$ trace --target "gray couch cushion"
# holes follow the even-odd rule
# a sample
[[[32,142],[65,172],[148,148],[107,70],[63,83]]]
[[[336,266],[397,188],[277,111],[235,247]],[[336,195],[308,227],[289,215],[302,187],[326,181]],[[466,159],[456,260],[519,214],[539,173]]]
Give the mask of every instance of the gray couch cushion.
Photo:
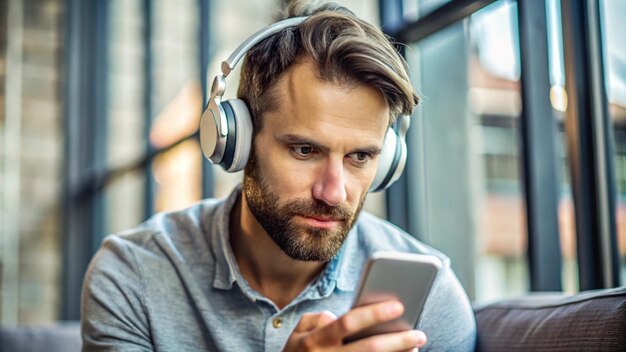
[[[13,352],[79,352],[81,348],[80,322],[69,322],[67,323],[60,323],[50,326],[40,326],[0,327],[0,351]]]
[[[477,351],[626,351],[626,287],[613,289],[583,292],[573,296],[565,296],[560,294],[532,295],[517,299],[502,301],[481,307],[475,308],[478,333]]]

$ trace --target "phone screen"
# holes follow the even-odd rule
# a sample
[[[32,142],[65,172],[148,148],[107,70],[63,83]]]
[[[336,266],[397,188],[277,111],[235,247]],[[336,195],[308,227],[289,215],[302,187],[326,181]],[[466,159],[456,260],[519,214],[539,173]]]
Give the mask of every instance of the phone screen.
[[[433,256],[406,253],[386,252],[377,252],[369,260],[362,274],[359,286],[353,303],[353,307],[366,305],[394,299],[400,301],[404,306],[404,312],[402,316],[392,321],[377,325],[344,339],[346,343],[362,338],[378,334],[410,330],[417,327],[422,310],[438,271],[441,265],[439,259]]]

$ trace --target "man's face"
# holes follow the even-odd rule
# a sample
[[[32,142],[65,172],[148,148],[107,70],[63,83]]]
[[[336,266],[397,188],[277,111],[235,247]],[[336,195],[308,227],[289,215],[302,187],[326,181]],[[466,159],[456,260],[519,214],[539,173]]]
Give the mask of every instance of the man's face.
[[[372,88],[364,86],[349,87],[319,80],[313,65],[306,61],[289,69],[281,78],[275,87],[279,102],[277,109],[263,114],[263,126],[255,137],[253,154],[246,168],[244,180],[244,194],[249,208],[257,220],[278,246],[293,259],[308,261],[328,261],[335,256],[357,218],[375,174],[379,155],[388,123],[389,111],[381,93]]]

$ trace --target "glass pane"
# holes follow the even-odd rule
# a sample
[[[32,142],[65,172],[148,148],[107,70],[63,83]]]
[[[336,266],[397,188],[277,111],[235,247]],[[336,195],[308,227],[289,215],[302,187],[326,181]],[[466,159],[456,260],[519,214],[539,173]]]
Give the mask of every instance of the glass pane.
[[[179,1],[169,0],[159,0],[154,2],[153,26],[154,30],[153,53],[154,71],[154,110],[156,114],[150,136],[151,142],[157,148],[166,146],[195,132],[199,123],[202,105],[202,96],[199,79],[199,26],[198,1],[190,0]],[[187,141],[158,157],[152,164],[156,185],[155,203],[154,208],[156,212],[182,209],[201,199],[201,154],[195,141]]]
[[[558,214],[559,218],[559,229],[563,262],[562,271],[562,285],[565,292],[573,293],[578,291],[578,266],[576,254],[576,244],[575,217],[571,185],[570,170],[567,154],[566,138],[564,124],[565,113],[567,106],[567,96],[565,90],[565,79],[564,68],[560,2],[556,0],[547,0],[546,5],[548,36],[549,70],[551,87],[550,92],[550,99],[553,110],[553,115],[557,123],[559,136],[556,146],[556,151],[559,164],[560,194]]]
[[[143,23],[143,6],[141,1],[112,0],[110,4],[109,29],[109,108],[107,144],[107,161],[110,168],[119,168],[134,164],[145,155],[146,143],[144,128],[145,112],[143,104],[144,84]],[[142,168],[122,174],[105,188],[106,199],[105,224],[107,233],[113,233],[134,226],[142,221],[144,216],[144,176]]]
[[[154,206],[155,212],[176,210],[184,208],[199,200],[202,196],[201,183],[201,167],[202,156],[199,145],[196,140],[191,139],[183,142],[170,150],[159,155],[152,163],[153,175],[156,182],[156,193],[154,199]],[[151,130],[150,139],[152,144],[157,148],[167,147],[192,134],[197,130],[201,113],[202,101],[201,90],[198,82],[184,84],[180,91],[169,102],[156,117]],[[166,78],[175,81],[171,77]]]
[[[409,22],[411,21],[415,21],[433,12],[434,11],[452,0],[402,0],[402,9],[405,21]]]
[[[626,43],[623,39],[623,33],[626,33],[626,24],[623,20],[623,16],[626,12],[626,2],[605,0],[601,2],[603,18],[602,22],[604,35],[604,56],[608,102],[613,125],[614,139],[614,158],[616,185],[616,212],[619,251],[621,260],[621,283],[626,282]]]
[[[198,73],[198,26],[197,1],[187,0],[183,3],[171,0],[159,0],[152,3],[152,57],[153,71],[152,100],[153,120],[149,142],[156,148],[166,147],[196,131],[201,111],[202,101]],[[116,0],[111,2],[110,110],[108,162],[112,168],[126,167],[136,164],[145,157],[147,142],[145,132],[146,115],[145,98],[145,67],[144,18],[146,9],[142,1],[124,1]],[[157,211],[179,209],[199,200],[201,196],[201,156],[195,142],[186,142],[159,156],[150,164],[156,184],[153,207]],[[140,167],[114,180],[107,189],[107,229],[109,233],[132,227],[144,220],[146,170]]]
[[[469,30],[470,51],[468,63],[469,69],[469,107],[476,120],[476,129],[482,131],[476,142],[482,147],[475,149],[481,170],[482,184],[478,194],[482,195],[482,206],[479,211],[479,225],[477,234],[476,301],[483,301],[521,294],[527,290],[528,276],[527,272],[525,214],[521,175],[519,116],[521,111],[521,101],[519,81],[520,70],[517,34],[517,9],[514,3],[502,2],[491,6],[471,16]]]
[[[498,2],[472,15],[468,23],[457,23],[427,38],[406,52],[414,76],[419,76],[418,86],[422,93],[421,116],[411,138],[418,141],[420,177],[424,180],[416,211],[421,215],[420,233],[425,240],[451,257],[452,265],[469,294],[477,303],[527,292],[528,279],[526,253],[526,236],[519,152],[519,117],[521,106],[519,82],[519,55],[516,5],[509,2]]]

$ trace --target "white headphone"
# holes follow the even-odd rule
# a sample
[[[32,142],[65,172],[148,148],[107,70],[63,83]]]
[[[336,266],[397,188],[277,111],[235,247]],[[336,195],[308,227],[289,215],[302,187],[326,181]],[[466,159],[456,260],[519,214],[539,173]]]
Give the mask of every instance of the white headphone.
[[[226,78],[232,71],[241,58],[254,46],[263,40],[287,28],[299,25],[306,17],[294,17],[277,22],[255,33],[238,47],[221,66],[222,74],[215,77],[211,88],[209,101],[202,115],[200,123],[200,142],[204,156],[213,163],[219,165],[227,172],[236,172],[244,169],[249,157],[252,142],[253,126],[251,117],[247,106],[243,100],[239,99],[222,100],[226,87]],[[386,134],[375,178],[370,188],[372,192],[383,190],[388,187],[399,178],[405,166],[407,157],[407,148],[405,139],[410,123],[409,116],[401,115],[396,118],[395,128],[389,128]]]

